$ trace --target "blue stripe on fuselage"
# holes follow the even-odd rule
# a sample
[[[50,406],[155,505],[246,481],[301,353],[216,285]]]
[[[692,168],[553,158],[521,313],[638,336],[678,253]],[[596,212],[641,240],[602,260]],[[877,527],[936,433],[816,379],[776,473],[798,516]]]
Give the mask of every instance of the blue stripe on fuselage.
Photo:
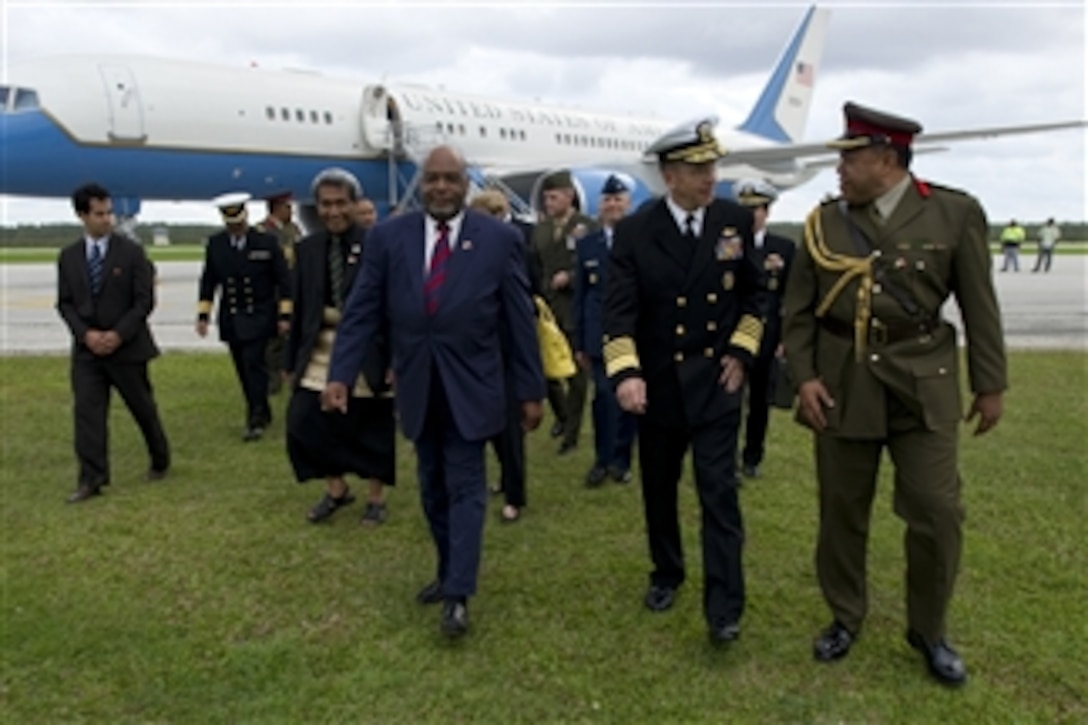
[[[385,160],[362,161],[338,158],[305,157],[264,153],[215,152],[184,149],[167,149],[130,145],[86,145],[77,142],[59,128],[48,114],[37,111],[0,114],[0,193],[27,196],[66,197],[78,186],[92,180],[106,187],[113,195],[148,200],[193,200],[208,199],[227,191],[246,191],[258,198],[288,190],[301,200],[310,199],[310,183],[317,173],[331,166],[343,167],[357,176],[365,191],[384,202],[388,194],[388,166]],[[414,165],[400,164],[402,178],[410,179]]]

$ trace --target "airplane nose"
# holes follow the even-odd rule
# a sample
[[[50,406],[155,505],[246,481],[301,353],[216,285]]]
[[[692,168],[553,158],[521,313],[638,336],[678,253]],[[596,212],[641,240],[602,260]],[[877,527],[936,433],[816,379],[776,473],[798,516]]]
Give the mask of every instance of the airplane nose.
[[[59,181],[69,181],[68,187],[73,188],[82,182],[76,178],[83,172],[78,165],[72,164],[70,157],[63,158],[63,149],[72,145],[71,141],[44,112],[34,110],[0,114],[0,193],[37,196],[55,196]]]

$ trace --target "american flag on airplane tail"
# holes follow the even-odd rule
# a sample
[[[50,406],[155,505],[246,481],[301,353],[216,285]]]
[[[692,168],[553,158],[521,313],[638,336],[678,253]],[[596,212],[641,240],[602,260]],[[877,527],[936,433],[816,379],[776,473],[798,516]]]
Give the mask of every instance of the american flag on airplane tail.
[[[814,69],[812,65],[804,62],[798,61],[795,67],[795,77],[798,84],[812,88],[814,81]]]

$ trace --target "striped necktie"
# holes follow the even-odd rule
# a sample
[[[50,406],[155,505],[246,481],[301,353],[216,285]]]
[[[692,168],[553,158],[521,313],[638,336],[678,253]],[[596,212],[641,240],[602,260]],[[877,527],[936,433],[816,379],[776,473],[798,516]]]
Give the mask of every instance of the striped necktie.
[[[98,296],[101,290],[103,271],[103,256],[101,248],[101,241],[95,240],[92,244],[91,254],[89,260],[89,272],[92,295]]]
[[[451,253],[449,241],[449,226],[444,222],[440,222],[437,227],[438,235],[431,259],[430,267],[424,281],[425,308],[428,315],[436,314],[438,307],[438,294],[446,275],[446,266]]]
[[[328,261],[331,297],[334,306],[339,309],[343,306],[344,264],[340,236],[330,236],[328,248]]]

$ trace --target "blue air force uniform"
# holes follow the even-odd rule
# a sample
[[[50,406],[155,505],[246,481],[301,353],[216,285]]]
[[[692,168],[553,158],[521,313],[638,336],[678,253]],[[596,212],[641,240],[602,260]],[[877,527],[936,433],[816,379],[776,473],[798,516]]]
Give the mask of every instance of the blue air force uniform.
[[[594,383],[594,396],[591,408],[594,433],[595,453],[594,465],[587,477],[587,483],[594,485],[602,482],[607,474],[618,482],[626,482],[630,475],[632,447],[636,431],[636,418],[620,408],[613,388],[606,373],[603,355],[604,309],[613,234],[612,228],[600,227],[578,241],[576,251],[576,270],[573,307],[574,341],[575,351],[583,353],[590,361]],[[610,176],[602,189],[602,194],[627,194],[628,188],[615,176]]]

